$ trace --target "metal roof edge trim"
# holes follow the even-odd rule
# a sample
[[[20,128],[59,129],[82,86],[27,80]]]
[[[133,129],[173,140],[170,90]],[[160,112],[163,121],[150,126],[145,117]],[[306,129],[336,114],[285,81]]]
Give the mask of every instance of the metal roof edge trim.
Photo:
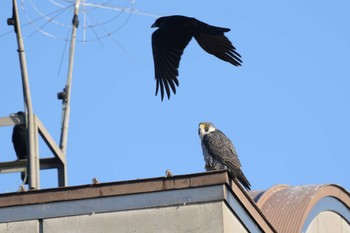
[[[319,212],[326,210],[331,210],[339,214],[344,215],[345,219],[350,223],[350,196],[349,192],[341,186],[334,184],[323,184],[325,185],[320,185],[320,189],[318,189],[313,197],[309,202],[307,206],[301,219],[301,224],[299,227],[299,232],[303,232],[301,230],[305,228],[305,225],[313,215],[317,213],[311,212],[314,211],[319,210]],[[338,208],[333,208],[330,204],[325,202],[324,200],[332,200],[331,203]],[[348,213],[346,214],[341,206],[347,209]],[[311,220],[309,223],[311,223],[312,219]],[[322,205],[318,203],[324,204]],[[321,207],[317,206],[321,205]]]
[[[31,204],[32,205],[12,206],[0,208],[0,223],[19,221],[64,217],[82,215],[90,215],[100,213],[104,213],[122,211],[128,211],[145,209],[150,208],[155,208],[177,206],[183,206],[211,202],[224,201],[223,184],[209,186],[192,188],[188,189],[169,190],[157,192],[145,193],[138,193],[127,195],[108,196],[97,198],[79,199],[67,201]]]
[[[140,193],[144,193],[188,188],[208,186],[220,184],[227,184],[228,182],[226,171],[216,171],[214,172],[209,172],[175,176],[169,178],[167,177],[161,177],[124,181],[86,185],[75,186],[54,188],[53,189],[33,190],[26,192],[0,194],[0,208],[9,206],[24,205],[72,200],[92,198]]]
[[[303,222],[304,222],[300,231],[301,232],[306,232],[309,226],[315,217],[320,213],[324,211],[331,211],[336,213],[339,215],[346,221],[350,224],[350,211],[349,206],[346,206],[344,202],[339,201],[339,199],[332,197],[329,196],[321,198],[315,205],[313,205],[306,218]]]
[[[313,209],[319,202],[327,197],[334,199],[333,204],[337,202],[340,203],[350,211],[350,195],[348,191],[339,185],[333,184],[321,184],[319,185],[303,185],[299,186],[279,185],[273,186],[266,191],[262,191],[256,195],[255,193],[257,205],[263,212],[277,229],[282,232],[302,232],[302,229],[305,229],[305,222],[310,221],[309,217]],[[294,201],[296,201],[295,205],[292,205]]]
[[[226,185],[230,187],[229,190],[230,190],[228,193],[233,196],[231,197],[236,197],[236,199],[242,206],[245,210],[258,225],[263,232],[277,232],[273,225],[271,223],[266,217],[261,210],[256,204],[254,200],[251,198],[249,194],[236,179],[232,179],[230,178],[228,184]],[[230,205],[228,197],[226,197],[226,201],[228,202],[228,205]],[[229,175],[227,172],[228,177],[229,179]],[[232,206],[230,208],[234,209]]]

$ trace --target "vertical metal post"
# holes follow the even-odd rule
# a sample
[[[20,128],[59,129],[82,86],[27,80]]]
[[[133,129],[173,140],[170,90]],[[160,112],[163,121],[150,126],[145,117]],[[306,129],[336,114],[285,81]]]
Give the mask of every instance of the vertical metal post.
[[[18,14],[17,9],[17,4],[16,0],[13,0],[13,18],[11,19],[14,26],[17,39],[20,64],[21,69],[22,83],[24,99],[27,111],[27,119],[26,123],[27,127],[29,160],[28,158],[29,165],[28,168],[29,185],[29,189],[40,189],[39,182],[39,160],[36,147],[34,126],[34,116],[33,112],[32,107],[31,97],[29,84],[27,70],[25,53],[24,48],[24,44],[20,29],[20,23]]]
[[[69,61],[68,74],[65,88],[64,89],[63,96],[61,96],[63,105],[61,134],[60,143],[60,147],[65,157],[66,153],[67,145],[68,127],[69,123],[70,107],[70,99],[71,87],[72,77],[74,58],[75,49],[76,35],[76,30],[78,27],[79,22],[78,17],[80,2],[80,0],[76,0],[73,19],[72,22],[72,31],[69,56]]]

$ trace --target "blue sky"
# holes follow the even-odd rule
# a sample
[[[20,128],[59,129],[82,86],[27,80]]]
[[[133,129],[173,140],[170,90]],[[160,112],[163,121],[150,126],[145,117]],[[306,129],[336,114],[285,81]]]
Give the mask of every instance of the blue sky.
[[[170,169],[175,175],[203,172],[204,163],[197,130],[199,121],[211,121],[233,141],[242,164],[242,169],[254,189],[266,189],[277,184],[293,185],[335,183],[350,189],[349,157],[350,153],[350,68],[349,63],[350,45],[349,16],[350,2],[346,0],[332,1],[258,1],[248,2],[224,0],[220,1],[178,1],[136,0],[132,6],[135,13],[130,16],[126,11],[118,17],[119,12],[108,9],[91,9],[85,13],[81,11],[78,40],[91,40],[114,33],[104,39],[77,43],[72,90],[70,127],[67,152],[69,185],[89,184],[94,176],[105,182],[164,176],[166,169]],[[69,28],[60,24],[71,24],[71,10],[66,11],[49,23],[38,20],[35,25],[28,24],[28,20],[38,18],[40,13],[48,14],[59,8],[58,4],[67,5],[67,1],[59,0],[52,1],[27,0],[20,14],[26,52],[34,111],[58,143],[60,133],[61,103],[55,95],[63,89],[66,80],[68,46],[65,40],[69,34]],[[176,14],[191,16],[213,25],[231,28],[227,35],[242,56],[244,66],[237,68],[204,52],[194,40],[188,45],[181,60],[178,93],[169,100],[161,102],[159,96],[154,97],[155,85],[151,44],[152,24],[158,16]],[[4,1],[0,10],[1,84],[0,89],[1,101],[0,116],[6,116],[23,108],[20,72],[15,37],[5,20],[11,16],[11,1]],[[0,161],[15,160],[11,137],[12,127],[2,127],[0,131]],[[0,175],[0,192],[16,191],[21,182],[19,173]],[[56,174],[54,170],[41,171],[41,188],[56,187]],[[86,1],[86,3],[108,2],[106,6],[127,5],[127,1]],[[40,142],[40,157],[51,156],[44,144]],[[84,23],[95,25],[94,29],[83,30]],[[46,35],[37,31],[38,26]]]

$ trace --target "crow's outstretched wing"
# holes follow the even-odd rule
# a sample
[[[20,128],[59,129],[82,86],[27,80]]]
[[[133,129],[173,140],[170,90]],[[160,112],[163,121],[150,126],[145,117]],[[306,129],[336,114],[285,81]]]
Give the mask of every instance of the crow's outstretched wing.
[[[207,52],[215,56],[220,59],[230,63],[236,66],[240,66],[242,62],[240,54],[236,50],[236,49],[229,40],[223,33],[230,31],[230,29],[213,26],[207,24],[197,20],[197,29],[194,36],[199,45]]]
[[[155,68],[156,90],[156,94],[157,96],[159,89],[161,93],[161,98],[163,101],[164,95],[164,88],[166,91],[167,97],[170,98],[170,87],[174,94],[176,93],[176,88],[179,84],[177,77],[178,75],[178,69],[181,57],[185,48],[191,40],[192,36],[191,34],[184,32],[180,30],[176,31],[172,30],[165,30],[160,28],[152,34],[152,45],[154,64]]]
[[[178,77],[178,70],[181,57],[185,48],[193,37],[194,37],[199,44],[204,50],[220,59],[230,63],[236,66],[240,66],[242,62],[240,54],[236,52],[235,48],[224,33],[230,31],[230,29],[213,26],[200,21],[194,18],[177,15],[172,16],[159,17],[151,27],[159,27],[152,35],[152,46],[155,70],[156,88],[156,96],[160,89],[162,101],[164,97],[164,89],[169,99],[172,90],[175,95],[176,93],[176,88],[179,84]]]

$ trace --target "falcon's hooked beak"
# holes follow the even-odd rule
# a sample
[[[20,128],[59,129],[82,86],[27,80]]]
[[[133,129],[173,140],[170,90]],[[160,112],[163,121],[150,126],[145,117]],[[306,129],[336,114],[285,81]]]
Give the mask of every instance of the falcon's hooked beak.
[[[208,131],[209,126],[208,123],[204,122],[202,122],[199,124],[199,128],[203,130],[204,131]]]
[[[204,135],[205,134],[210,133],[216,130],[215,129],[215,128],[213,124],[209,122],[201,122],[199,125],[199,132],[200,136],[202,134],[203,137]]]
[[[199,136],[201,139],[201,141],[206,133],[206,128],[205,130],[206,124],[207,123],[202,122],[199,124],[198,131]]]

